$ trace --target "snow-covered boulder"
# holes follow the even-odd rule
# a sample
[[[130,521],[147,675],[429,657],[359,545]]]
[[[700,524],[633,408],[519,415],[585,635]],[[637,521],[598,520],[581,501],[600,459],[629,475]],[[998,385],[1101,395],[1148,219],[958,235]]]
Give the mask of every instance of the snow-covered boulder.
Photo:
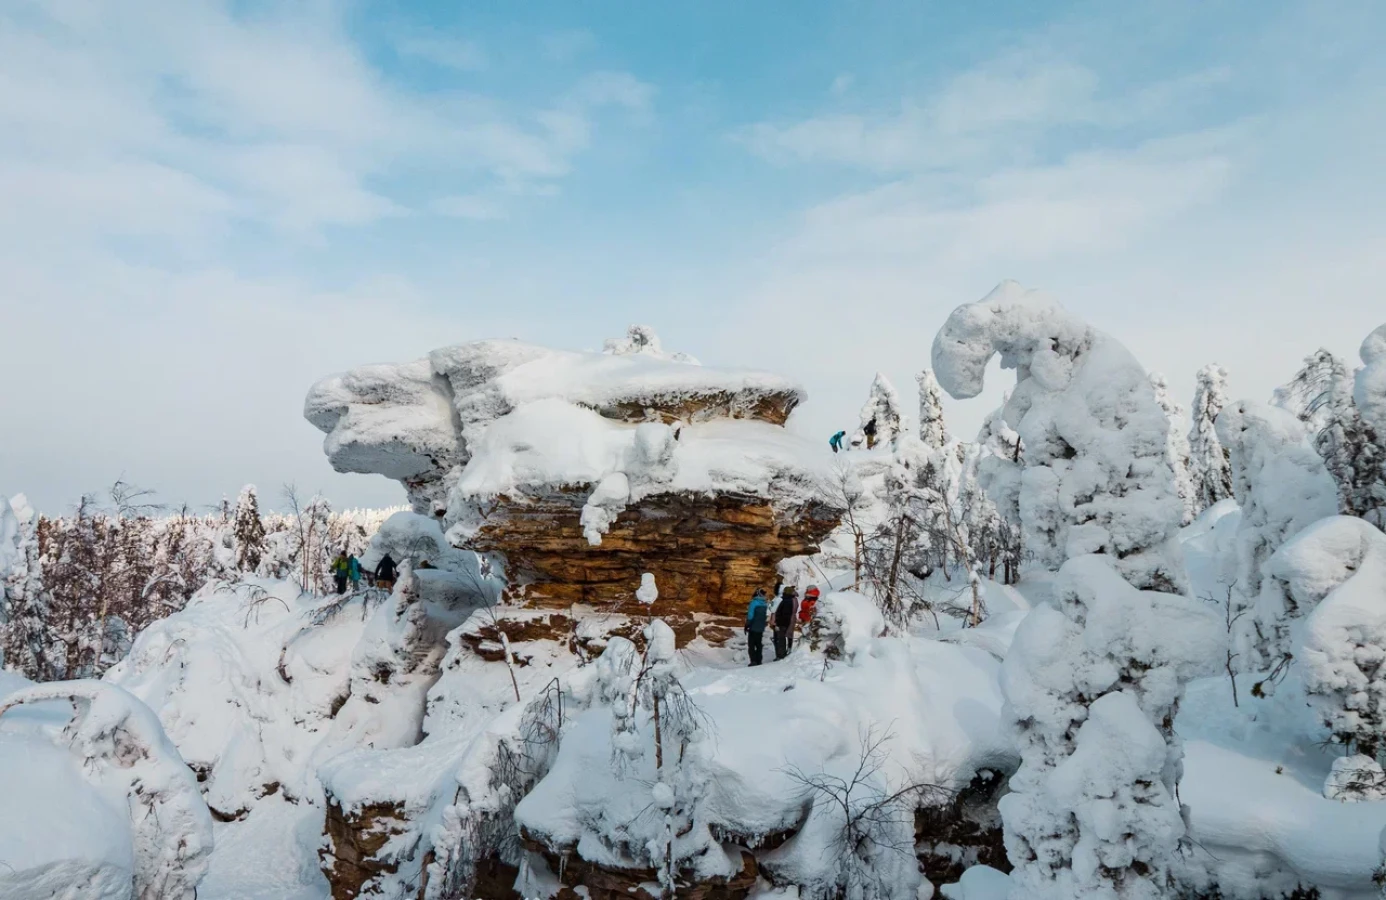
[[[700,611],[737,614],[756,587],[770,587],[781,559],[813,552],[838,519],[823,499],[831,474],[827,450],[784,429],[783,422],[804,396],[799,386],[774,374],[700,366],[690,358],[662,351],[654,334],[642,326],[600,353],[559,351],[511,341],[484,341],[435,350],[428,359],[400,366],[372,366],[323,380],[310,391],[305,408],[309,420],[328,433],[324,448],[339,471],[378,471],[405,484],[417,513],[442,521],[453,544],[504,557],[510,591],[532,602],[561,608],[580,603],[632,603],[641,575],[650,571],[661,585],[657,613]]]

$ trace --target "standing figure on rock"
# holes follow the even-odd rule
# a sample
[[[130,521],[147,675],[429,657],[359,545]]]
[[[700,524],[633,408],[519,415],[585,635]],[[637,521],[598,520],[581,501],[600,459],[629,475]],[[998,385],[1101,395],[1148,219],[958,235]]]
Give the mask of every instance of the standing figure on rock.
[[[787,656],[791,648],[793,627],[798,610],[797,588],[790,586],[785,588],[782,594],[778,597],[772,610],[772,616],[774,625],[773,638],[776,661],[780,660]]]
[[[748,641],[749,666],[755,666],[762,664],[763,658],[763,635],[768,621],[768,605],[763,587],[757,588],[750,602],[747,614],[745,631]]]
[[[345,594],[350,566],[346,552],[342,550],[336,556],[330,566],[330,570],[334,579],[336,594]]]
[[[397,577],[397,570],[396,563],[387,552],[380,561],[375,570],[375,581],[376,587],[386,590],[392,590]]]

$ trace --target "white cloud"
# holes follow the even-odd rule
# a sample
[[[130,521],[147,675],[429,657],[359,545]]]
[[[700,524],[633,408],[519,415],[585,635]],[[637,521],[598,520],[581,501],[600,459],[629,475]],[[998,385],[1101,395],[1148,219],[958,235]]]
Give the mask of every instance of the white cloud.
[[[277,7],[258,15],[241,15],[216,0],[136,0],[117,5],[23,7],[0,15],[0,230],[29,231],[50,217],[68,227],[87,204],[69,196],[78,185],[93,198],[89,229],[143,234],[209,232],[234,224],[261,226],[311,240],[324,226],[363,225],[428,205],[428,198],[396,194],[388,176],[402,168],[414,173],[441,196],[529,184],[536,190],[571,173],[574,155],[589,147],[602,110],[615,107],[648,115],[653,89],[624,72],[597,72],[554,94],[563,121],[542,105],[519,109],[473,93],[411,93],[373,67],[346,33],[332,6]],[[468,44],[417,33],[401,38],[400,50],[456,67],[480,62]],[[149,199],[131,223],[116,220],[131,194]],[[49,190],[56,196],[36,204],[36,192]],[[163,228],[152,220],[167,215]]]

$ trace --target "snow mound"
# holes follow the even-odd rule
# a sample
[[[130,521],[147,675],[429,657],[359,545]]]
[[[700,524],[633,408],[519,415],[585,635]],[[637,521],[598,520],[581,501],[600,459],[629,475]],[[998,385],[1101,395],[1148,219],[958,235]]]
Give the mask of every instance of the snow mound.
[[[0,828],[0,894],[19,897],[58,896],[97,900],[190,900],[207,869],[212,848],[212,821],[194,778],[151,711],[122,689],[92,680],[0,687],[0,808],[14,804],[0,819],[23,828]]]

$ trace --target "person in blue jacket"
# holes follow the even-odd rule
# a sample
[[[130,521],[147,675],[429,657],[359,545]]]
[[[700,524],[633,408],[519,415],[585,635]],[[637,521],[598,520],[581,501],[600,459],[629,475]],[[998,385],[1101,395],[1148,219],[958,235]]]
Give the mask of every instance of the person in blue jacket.
[[[768,621],[768,605],[763,587],[757,588],[750,602],[747,613],[745,630],[748,640],[749,666],[755,666],[761,665],[763,660],[763,637]]]
[[[833,452],[835,453],[839,452],[842,448],[843,441],[845,440],[845,431],[840,430],[830,438],[830,446]]]

